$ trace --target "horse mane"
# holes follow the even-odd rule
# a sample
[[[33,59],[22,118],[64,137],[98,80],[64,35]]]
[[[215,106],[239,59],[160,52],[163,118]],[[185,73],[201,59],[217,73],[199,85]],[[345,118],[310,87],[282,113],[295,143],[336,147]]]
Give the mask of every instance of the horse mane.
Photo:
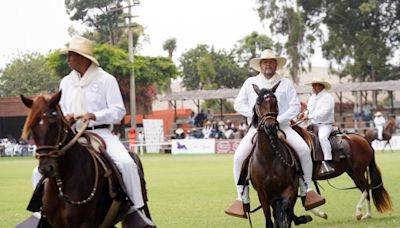
[[[40,117],[41,113],[43,112],[44,106],[47,102],[49,100],[50,96],[46,95],[40,95],[42,96],[38,96],[35,98],[31,108],[30,109],[26,120],[23,128],[21,138],[25,140],[27,140],[30,133],[30,131],[33,125],[37,122]]]

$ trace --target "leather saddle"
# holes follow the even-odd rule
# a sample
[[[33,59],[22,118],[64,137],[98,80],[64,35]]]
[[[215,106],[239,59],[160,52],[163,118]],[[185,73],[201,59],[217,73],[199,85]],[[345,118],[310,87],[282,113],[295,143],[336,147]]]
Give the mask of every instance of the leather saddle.
[[[329,140],[331,145],[332,151],[332,161],[334,162],[338,162],[343,159],[350,158],[351,156],[351,149],[348,136],[343,132],[339,130],[335,130],[330,133]],[[307,129],[311,134],[312,138],[312,157],[314,161],[320,162],[324,160],[324,156],[322,150],[318,137],[318,127],[314,125],[310,125]]]

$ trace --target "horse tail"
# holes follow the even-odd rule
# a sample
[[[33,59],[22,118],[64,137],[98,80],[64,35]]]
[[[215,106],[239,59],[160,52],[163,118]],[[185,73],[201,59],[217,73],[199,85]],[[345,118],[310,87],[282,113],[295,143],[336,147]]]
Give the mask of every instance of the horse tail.
[[[372,160],[369,165],[369,170],[371,181],[372,196],[373,198],[374,204],[378,211],[378,212],[382,213],[392,211],[392,203],[389,195],[385,188],[384,189],[381,173],[375,161],[375,152],[373,152],[373,155]]]

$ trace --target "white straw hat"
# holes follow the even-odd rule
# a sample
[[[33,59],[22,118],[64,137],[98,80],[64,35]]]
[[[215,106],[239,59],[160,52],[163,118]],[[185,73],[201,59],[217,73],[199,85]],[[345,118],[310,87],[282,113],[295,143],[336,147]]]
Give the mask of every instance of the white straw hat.
[[[382,113],[378,111],[379,112],[377,112],[373,115],[378,116],[382,116]]]
[[[66,52],[71,51],[79,54],[90,60],[98,66],[100,65],[93,55],[94,46],[94,42],[90,40],[80,36],[75,36],[71,38],[68,48],[62,49],[63,52]]]
[[[276,55],[272,50],[268,49],[267,49],[263,51],[262,52],[259,58],[254,58],[250,60],[250,66],[255,70],[259,72],[261,71],[260,64],[261,60],[268,59],[275,59],[277,62],[277,69],[281,69],[286,64],[287,60],[285,57],[281,57]]]
[[[324,79],[319,77],[314,77],[311,82],[306,84],[307,85],[318,84],[322,84],[326,90],[330,90],[332,86],[331,85],[331,84]]]

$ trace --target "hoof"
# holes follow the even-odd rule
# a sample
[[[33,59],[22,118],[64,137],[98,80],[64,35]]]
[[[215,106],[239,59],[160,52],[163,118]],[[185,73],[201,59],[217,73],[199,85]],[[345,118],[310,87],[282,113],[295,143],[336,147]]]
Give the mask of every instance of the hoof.
[[[295,225],[305,224],[311,221],[312,221],[312,217],[308,215],[304,215],[300,216],[296,219],[294,221]]]
[[[371,215],[365,215],[360,219],[363,220],[371,219]]]
[[[358,214],[357,213],[356,218],[358,221],[361,220],[362,216],[361,212],[360,214]]]

